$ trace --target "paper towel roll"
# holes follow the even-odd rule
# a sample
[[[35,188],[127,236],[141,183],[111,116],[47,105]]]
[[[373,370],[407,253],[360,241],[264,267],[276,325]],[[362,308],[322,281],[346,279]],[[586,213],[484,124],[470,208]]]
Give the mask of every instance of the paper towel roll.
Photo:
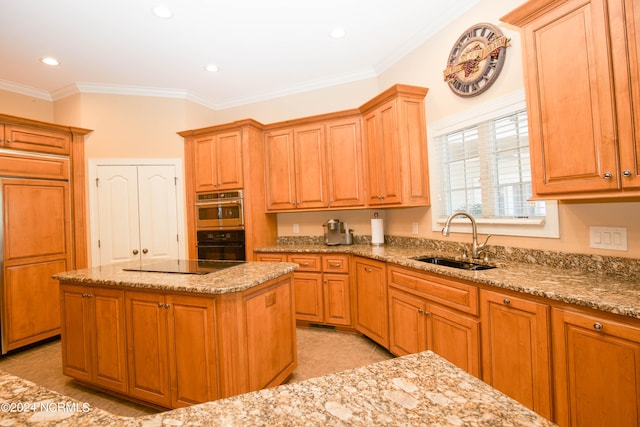
[[[383,219],[379,218],[371,219],[371,224],[372,236],[371,241],[372,245],[379,246],[384,244],[384,238]]]

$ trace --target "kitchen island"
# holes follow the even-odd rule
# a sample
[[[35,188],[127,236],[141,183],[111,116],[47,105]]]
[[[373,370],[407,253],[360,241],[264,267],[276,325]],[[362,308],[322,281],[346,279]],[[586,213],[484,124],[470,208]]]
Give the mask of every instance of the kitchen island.
[[[295,369],[297,362],[292,282],[292,273],[298,265],[290,263],[232,263],[218,271],[201,271],[197,274],[138,271],[128,271],[157,265],[157,260],[144,263],[134,262],[60,273],[53,276],[61,283],[61,338],[64,373],[88,385],[163,408],[176,408],[214,400],[281,384]],[[201,263],[195,261],[180,260],[180,265]]]
[[[552,426],[552,423],[431,352],[427,351],[325,376],[152,415],[134,418],[120,417],[71,399],[11,375],[0,372],[0,388],[2,392],[4,425],[27,425],[50,426],[60,425],[89,426],[107,426],[116,425],[126,427],[160,425],[259,426],[388,426],[411,425],[468,426]]]

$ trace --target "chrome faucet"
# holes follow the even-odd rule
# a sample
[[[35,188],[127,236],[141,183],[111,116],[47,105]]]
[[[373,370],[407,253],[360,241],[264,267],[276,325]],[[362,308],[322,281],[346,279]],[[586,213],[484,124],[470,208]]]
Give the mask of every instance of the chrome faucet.
[[[456,211],[447,218],[444,228],[442,230],[442,235],[448,238],[449,234],[449,229],[451,222],[455,217],[460,216],[465,216],[471,221],[473,242],[472,247],[472,258],[479,258],[479,253],[484,250],[491,235],[490,233],[482,244],[478,244],[477,235],[477,226],[475,218],[470,214],[465,211]]]

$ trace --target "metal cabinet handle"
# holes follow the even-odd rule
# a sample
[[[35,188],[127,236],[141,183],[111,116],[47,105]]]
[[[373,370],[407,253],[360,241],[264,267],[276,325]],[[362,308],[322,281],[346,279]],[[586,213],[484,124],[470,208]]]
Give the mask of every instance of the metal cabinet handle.
[[[601,323],[597,322],[595,322],[593,326],[595,330],[601,331],[603,329],[603,325]]]
[[[418,313],[421,314],[425,313],[424,312],[422,309],[418,309]]]
[[[8,143],[8,144],[13,142],[13,140],[12,139],[8,139],[7,138],[6,143]]]
[[[4,138],[0,137],[0,143],[4,142]]]
[[[164,307],[168,309],[169,307],[170,309],[170,304],[166,303],[165,305],[164,303]]]
[[[136,249],[135,249],[131,252],[135,255],[136,255],[140,252]]]
[[[305,263],[300,263],[300,266],[304,267],[308,267],[309,265],[309,263],[307,262],[303,262]]]
[[[142,252],[144,253],[142,254],[147,254],[148,253],[148,249],[147,248],[143,248]]]
[[[605,172],[603,175],[603,178],[609,180],[607,179],[611,179],[613,175],[609,172]]]
[[[503,302],[505,305],[509,305],[511,301],[509,299],[505,298],[503,301]]]
[[[329,263],[329,267],[337,268],[341,267],[341,263]]]
[[[369,273],[373,271],[371,268],[365,268],[365,271]]]
[[[632,174],[630,170],[627,169],[622,172],[622,175],[626,177],[631,177]]]

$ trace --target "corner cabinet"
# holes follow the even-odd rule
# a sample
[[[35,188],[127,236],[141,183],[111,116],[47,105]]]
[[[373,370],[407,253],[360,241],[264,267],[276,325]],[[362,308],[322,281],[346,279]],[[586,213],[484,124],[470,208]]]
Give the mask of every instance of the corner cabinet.
[[[362,106],[365,148],[365,155],[367,167],[367,206],[424,206],[430,204],[429,189],[426,125],[424,99],[428,90],[420,87],[396,85]]]
[[[598,426],[635,427],[640,425],[640,322],[622,323],[608,316],[600,316],[590,312],[576,311],[568,309],[553,309],[552,314],[556,408],[556,422],[561,426]]]
[[[634,0],[531,0],[501,19],[522,28],[523,55],[529,126],[532,175],[535,197],[552,199],[639,196],[640,191],[640,4]]]
[[[386,271],[386,263],[363,258],[357,257],[354,260],[354,281],[355,285],[354,322],[355,329],[367,336],[385,348],[389,348],[389,330],[388,313]]]

